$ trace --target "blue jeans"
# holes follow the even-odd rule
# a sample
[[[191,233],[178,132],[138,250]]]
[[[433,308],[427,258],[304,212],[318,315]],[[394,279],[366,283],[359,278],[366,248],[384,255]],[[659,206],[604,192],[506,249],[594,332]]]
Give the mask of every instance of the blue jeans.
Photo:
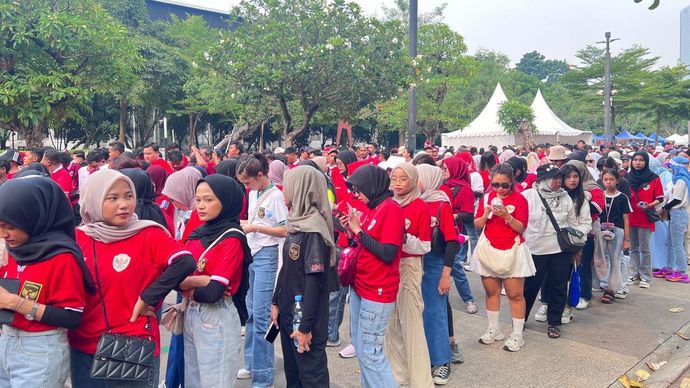
[[[165,379],[166,388],[175,388],[180,387],[184,388],[185,375],[184,364],[184,341],[183,334],[175,335],[173,334],[171,337],[166,370]],[[182,302],[182,295],[178,291],[177,296],[177,303]]]
[[[456,262],[459,258],[461,262],[467,261],[468,255],[468,250],[470,255],[472,254],[476,245],[478,241],[478,234],[476,229],[474,225],[474,221],[471,220],[467,222],[463,222],[461,232],[469,236],[470,238],[469,243],[465,242],[460,248],[456,256]],[[468,248],[469,244],[472,246]]]
[[[474,299],[467,277],[464,269],[461,263],[459,256],[456,256],[451,273],[451,276],[453,279],[457,289],[463,302],[468,303],[475,300]]]
[[[24,332],[4,325],[4,332],[0,338],[0,387],[40,387],[63,388],[69,374],[69,349],[66,329],[51,330],[48,334]]]
[[[238,312],[233,303],[231,297],[212,304],[202,304],[191,301],[184,315],[184,331],[185,351],[184,358],[186,371],[185,384],[189,387],[234,387],[240,362],[241,334],[241,326]]]
[[[329,310],[328,333],[328,341],[335,343],[339,341],[339,328],[343,320],[344,310],[347,294],[350,287],[341,287],[339,291],[331,292],[329,296]]]
[[[350,327],[360,369],[360,383],[363,388],[397,388],[397,384],[392,373],[391,367],[384,351],[384,337],[388,322],[394,308],[394,303],[380,303],[362,299],[353,289],[350,294],[351,322]]]
[[[270,315],[273,292],[277,273],[278,259],[278,246],[271,246],[263,248],[253,256],[253,262],[249,268],[249,287],[246,298],[246,303],[249,316],[245,328],[244,359],[244,368],[252,372],[252,387],[267,387],[273,385],[274,377],[274,345],[265,340],[264,336],[270,324]]]
[[[443,254],[431,252],[424,256],[423,265],[424,272],[421,287],[424,304],[423,318],[425,334],[432,366],[440,365],[449,363],[451,355],[449,344],[448,319],[446,302],[448,297],[446,294],[439,294],[438,289],[438,285],[444,266],[444,258]]]
[[[73,388],[82,388],[86,387],[91,388],[158,388],[160,361],[159,357],[155,357],[153,361],[152,373],[148,380],[144,381],[123,381],[99,379],[94,379],[90,377],[90,373],[94,357],[93,355],[84,353],[71,347],[70,351],[71,369],[70,377]]]
[[[687,261],[684,250],[685,234],[685,230],[688,225],[688,213],[686,208],[681,208],[677,209],[671,209],[670,214],[670,230],[669,234],[670,240],[670,250],[668,258],[668,263],[667,267],[678,271],[685,272],[687,269]]]

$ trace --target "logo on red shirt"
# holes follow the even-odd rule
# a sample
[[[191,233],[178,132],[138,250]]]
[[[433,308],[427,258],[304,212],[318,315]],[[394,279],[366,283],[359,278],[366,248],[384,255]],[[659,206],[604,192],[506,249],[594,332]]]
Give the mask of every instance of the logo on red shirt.
[[[43,286],[42,284],[37,283],[29,281],[25,281],[23,286],[20,292],[20,296],[33,302],[37,302],[41,291]]]
[[[130,263],[131,259],[127,254],[119,254],[114,257],[113,262],[113,267],[116,272],[121,272],[127,268]]]

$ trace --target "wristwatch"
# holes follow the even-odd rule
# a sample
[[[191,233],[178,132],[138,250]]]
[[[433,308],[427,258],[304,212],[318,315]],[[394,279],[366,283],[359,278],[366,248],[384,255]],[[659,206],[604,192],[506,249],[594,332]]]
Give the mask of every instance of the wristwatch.
[[[31,321],[35,320],[35,318],[39,305],[38,303],[34,303],[31,308],[30,312],[25,315],[24,316],[26,320]]]

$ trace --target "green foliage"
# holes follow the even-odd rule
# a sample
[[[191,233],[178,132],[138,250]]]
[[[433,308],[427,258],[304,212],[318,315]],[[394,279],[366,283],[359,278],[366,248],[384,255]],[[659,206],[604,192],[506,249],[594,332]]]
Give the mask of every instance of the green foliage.
[[[521,60],[516,66],[516,70],[535,77],[539,80],[543,80],[548,84],[553,84],[561,76],[568,71],[568,64],[562,60],[546,60],[543,55],[536,51],[532,51],[532,52],[524,54]]]
[[[531,107],[525,104],[515,100],[508,100],[501,104],[499,109],[498,118],[499,122],[506,130],[509,134],[526,134],[527,131],[532,131],[536,130],[533,122],[534,120],[534,113]]]
[[[4,43],[0,48],[0,66],[3,70],[0,74],[0,126],[21,133],[31,144],[40,144],[43,130],[47,124],[59,125],[67,120],[84,121],[81,111],[88,111],[91,100],[96,94],[102,94],[117,86],[122,79],[128,78],[139,61],[139,57],[133,45],[128,41],[126,28],[112,18],[93,0],[71,0],[50,2],[38,0],[27,0],[20,2],[5,2],[0,5],[0,39]]]

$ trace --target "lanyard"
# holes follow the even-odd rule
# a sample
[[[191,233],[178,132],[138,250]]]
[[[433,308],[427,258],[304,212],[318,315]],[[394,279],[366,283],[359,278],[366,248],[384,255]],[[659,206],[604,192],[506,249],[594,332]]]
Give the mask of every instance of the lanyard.
[[[618,195],[616,195],[612,197],[605,196],[605,200],[609,198],[611,199],[610,205],[606,206],[606,222],[610,222],[609,219],[610,213],[613,206],[614,201],[617,196],[618,198]],[[617,190],[616,194],[620,193]]]

